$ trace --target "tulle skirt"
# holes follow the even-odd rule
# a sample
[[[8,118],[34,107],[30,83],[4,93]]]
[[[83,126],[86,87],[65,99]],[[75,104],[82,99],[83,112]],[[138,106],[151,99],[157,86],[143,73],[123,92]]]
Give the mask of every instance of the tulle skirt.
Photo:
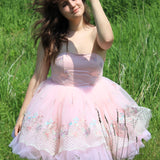
[[[9,146],[12,147],[13,153],[21,155],[20,157],[31,159],[56,160],[110,160],[133,159],[135,155],[139,153],[139,148],[144,146],[142,139],[148,141],[151,137],[151,136],[147,129],[149,121],[151,117],[151,113],[150,109],[139,106],[121,86],[110,80],[108,78],[102,77],[97,81],[95,85],[85,86],[67,86],[54,83],[50,78],[40,84],[28,107],[24,117],[21,130],[17,136],[12,141]]]

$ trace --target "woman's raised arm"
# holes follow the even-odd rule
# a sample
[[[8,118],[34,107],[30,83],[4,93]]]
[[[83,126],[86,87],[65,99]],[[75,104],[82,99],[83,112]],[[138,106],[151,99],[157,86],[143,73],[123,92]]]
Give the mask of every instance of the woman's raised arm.
[[[112,44],[114,39],[113,32],[109,21],[104,12],[99,0],[89,0],[91,4],[94,17],[95,23],[96,23],[97,33],[97,40],[98,44],[102,49],[106,50],[111,47]]]

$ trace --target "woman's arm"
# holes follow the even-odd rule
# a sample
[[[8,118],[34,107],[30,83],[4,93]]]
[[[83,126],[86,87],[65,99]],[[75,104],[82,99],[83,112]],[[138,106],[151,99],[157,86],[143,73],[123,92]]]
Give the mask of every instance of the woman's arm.
[[[100,47],[105,50],[106,50],[111,47],[112,44],[114,39],[113,32],[109,21],[104,12],[99,0],[89,0],[91,4],[94,17],[95,23],[96,23],[97,33],[97,42]]]
[[[30,81],[26,94],[24,101],[19,114],[15,127],[15,135],[16,137],[18,133],[21,129],[21,127],[25,112],[33,96],[35,91],[41,82],[47,79],[48,71],[49,73],[50,63],[44,59],[44,51],[41,43],[40,43],[38,48],[37,57],[36,68],[34,73]]]

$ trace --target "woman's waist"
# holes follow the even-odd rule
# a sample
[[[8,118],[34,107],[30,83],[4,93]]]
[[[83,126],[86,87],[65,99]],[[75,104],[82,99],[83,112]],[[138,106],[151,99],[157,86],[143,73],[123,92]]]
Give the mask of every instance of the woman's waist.
[[[93,85],[99,80],[100,76],[97,77],[88,75],[80,75],[76,76],[70,75],[66,76],[62,75],[52,75],[51,78],[54,83],[62,85],[71,86],[84,86]]]

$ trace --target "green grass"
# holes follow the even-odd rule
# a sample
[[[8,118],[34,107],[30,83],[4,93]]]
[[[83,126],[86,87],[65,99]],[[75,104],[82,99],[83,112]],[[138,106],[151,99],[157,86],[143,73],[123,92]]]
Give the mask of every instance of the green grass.
[[[160,95],[160,38],[160,9],[159,11],[160,1],[154,1],[152,4],[147,1],[142,1],[141,5],[137,0],[133,5],[130,0],[129,2],[122,5],[122,1],[112,2],[108,0],[106,1],[102,0],[102,4],[110,18],[114,33],[115,40],[111,49],[107,53],[104,71],[104,76],[105,76],[120,84],[136,101],[141,106],[149,107],[152,111],[152,118],[150,122],[149,130],[152,134],[152,138],[149,142],[145,143],[146,147],[140,150],[140,155],[136,156],[135,160],[160,160],[160,136],[159,132],[160,126],[160,101],[159,103]],[[10,1],[0,0],[0,16],[1,14],[0,26],[0,102],[0,160],[19,160],[18,156],[12,154],[11,150],[8,146],[12,139],[11,134],[13,128],[21,106],[22,105],[27,87],[34,70],[36,57],[36,49],[33,44],[33,40],[31,38],[31,27],[36,18],[28,7],[29,0],[18,0]],[[117,9],[112,13],[108,11],[116,7]],[[120,8],[124,9],[125,12],[121,13]],[[110,4],[110,9],[106,9]],[[127,9],[125,10],[125,5],[127,5]]]

